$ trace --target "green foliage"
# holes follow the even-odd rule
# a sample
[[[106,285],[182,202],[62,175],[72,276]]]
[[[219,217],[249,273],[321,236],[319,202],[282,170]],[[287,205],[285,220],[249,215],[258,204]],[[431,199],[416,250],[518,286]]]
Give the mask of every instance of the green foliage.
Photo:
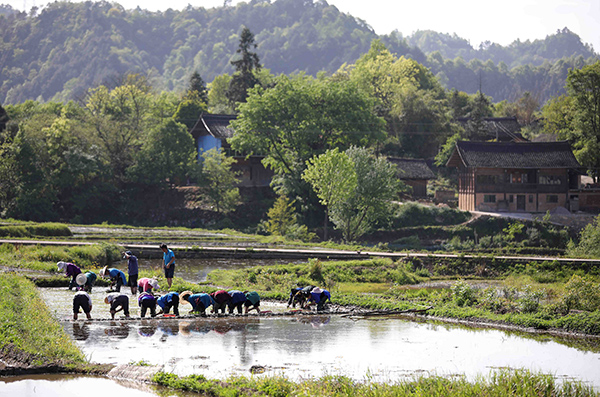
[[[0,279],[0,350],[33,366],[52,365],[84,364],[85,360],[82,354],[73,344],[61,325],[52,317],[33,284],[24,277],[5,273]]]
[[[576,244],[572,242],[568,245],[567,254],[570,257],[600,258],[600,216],[597,216],[592,223],[588,224],[580,233],[579,239],[579,243]]]
[[[311,241],[315,239],[317,235],[308,232],[308,228],[304,225],[298,224],[296,214],[293,206],[293,202],[290,202],[288,198],[284,196],[280,196],[275,202],[273,206],[267,213],[268,219],[265,225],[266,231],[273,235],[285,237],[292,240]]]
[[[63,224],[53,223],[43,223],[41,224],[16,225],[0,226],[0,236],[5,237],[25,237],[48,236],[71,236],[72,234],[68,226]]]
[[[416,226],[439,225],[455,225],[468,221],[471,216],[469,212],[443,207],[427,206],[416,203],[409,202],[395,208],[392,220],[392,229]]]
[[[566,306],[567,310],[572,309],[592,311],[596,311],[600,306],[600,284],[592,282],[591,278],[581,276],[574,274],[564,287],[565,291],[562,297],[562,303]]]
[[[240,38],[239,48],[235,51],[241,55],[241,59],[235,60],[230,62],[235,69],[226,94],[232,108],[235,108],[237,103],[245,102],[248,90],[252,88],[259,82],[254,73],[255,70],[258,71],[262,68],[257,53],[250,51],[258,46],[254,41],[254,36],[247,27],[243,27]]]
[[[461,306],[469,306],[476,301],[477,291],[469,284],[463,280],[459,280],[453,284],[451,288],[452,292],[452,298],[456,305]]]
[[[201,375],[192,375],[181,377],[170,373],[158,372],[151,381],[168,388],[199,393],[216,397],[245,396],[253,396],[262,395],[276,397],[282,397],[292,395],[300,397],[319,396],[404,396],[408,397],[437,396],[461,397],[466,396],[520,396],[525,397],[554,396],[598,396],[592,387],[579,382],[557,381],[554,376],[523,370],[500,369],[493,371],[486,377],[481,376],[470,382],[460,377],[422,376],[391,383],[357,382],[346,376],[332,375],[295,381],[282,376],[254,377],[250,378],[238,377],[231,377],[223,381],[210,380]]]
[[[231,169],[232,165],[235,161],[235,159],[226,155],[221,149],[218,150],[214,148],[202,153],[202,178],[206,191],[208,199],[218,212],[227,213],[234,210],[240,201],[239,189],[235,186],[239,181],[236,177],[236,172]]]

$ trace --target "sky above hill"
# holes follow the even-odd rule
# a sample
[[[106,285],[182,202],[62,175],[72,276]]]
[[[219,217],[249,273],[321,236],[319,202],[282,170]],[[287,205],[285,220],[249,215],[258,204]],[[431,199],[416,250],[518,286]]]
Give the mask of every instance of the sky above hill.
[[[522,41],[541,39],[565,27],[579,35],[584,43],[592,44],[596,52],[600,53],[600,0],[509,0],[497,1],[467,0],[426,0],[412,1],[390,0],[326,0],[341,11],[366,21],[379,34],[386,34],[398,29],[405,37],[417,30],[432,30],[443,33],[456,34],[460,37],[469,40],[473,47],[478,48],[480,43],[487,40],[503,45],[507,45],[518,39]],[[120,0],[119,3],[128,9],[139,6],[153,11],[169,8],[181,9],[190,4],[207,8],[223,6],[223,0],[172,0],[168,1],[156,0]],[[49,1],[41,0],[0,0],[0,3],[8,4],[19,10],[29,9],[33,6],[43,7]],[[233,5],[241,0],[232,0]]]

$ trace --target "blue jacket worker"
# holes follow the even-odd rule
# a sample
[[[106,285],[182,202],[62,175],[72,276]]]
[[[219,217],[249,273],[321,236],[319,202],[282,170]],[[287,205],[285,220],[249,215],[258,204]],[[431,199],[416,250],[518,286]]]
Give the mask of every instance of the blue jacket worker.
[[[156,304],[161,308],[157,314],[166,313],[164,314],[169,314],[171,308],[173,308],[173,313],[177,316],[179,316],[179,308],[178,310],[180,298],[178,292],[170,292],[158,298]]]
[[[131,290],[132,295],[136,295],[138,284],[138,272],[139,274],[138,265],[138,260],[136,256],[130,251],[125,251],[123,254],[123,258],[128,260],[128,284]]]
[[[118,292],[108,293],[105,299],[105,303],[110,305],[110,310],[111,318],[114,319],[116,313],[122,310],[126,318],[129,318],[129,299],[127,295]]]
[[[228,291],[228,293],[231,297],[231,299],[228,303],[228,311],[231,315],[234,311],[234,309],[237,309],[238,314],[242,314],[242,308],[244,304],[246,301],[246,296],[243,292],[236,290],[230,290],[232,291]]]
[[[182,304],[189,303],[192,307],[192,312],[200,312],[203,316],[206,315],[206,309],[210,306],[214,304],[214,302],[212,298],[209,294],[203,293],[194,294],[190,291],[185,291],[180,294],[180,299]]]
[[[167,245],[163,243],[159,246],[163,252],[164,272],[168,285],[169,290],[172,284],[172,280],[174,276],[175,262],[175,256],[172,250],[168,249]]]
[[[87,292],[83,291],[79,291],[74,294],[73,301],[73,319],[77,321],[80,308],[86,315],[87,319],[91,319],[92,302],[91,298]]]
[[[259,310],[260,302],[260,297],[258,293],[253,291],[254,292],[251,292],[245,291],[246,298],[246,302],[244,303],[245,311],[245,315],[246,313],[247,315],[250,310],[256,310],[258,314],[259,312],[260,314],[260,308]]]
[[[141,309],[141,317],[144,318],[148,309],[150,309],[151,317],[156,317],[156,303],[157,299],[152,293],[148,292],[142,292],[138,297],[138,303]]]
[[[111,281],[111,288],[115,285],[115,291],[120,292],[121,286],[126,284],[127,282],[125,274],[121,271],[115,268],[109,268],[108,269],[106,265],[99,273],[101,277],[105,278],[108,277]]]
[[[331,296],[329,291],[315,287],[311,292],[306,304],[306,307],[310,308],[312,304],[317,304],[317,311],[322,311],[324,308],[327,301],[331,301]]]

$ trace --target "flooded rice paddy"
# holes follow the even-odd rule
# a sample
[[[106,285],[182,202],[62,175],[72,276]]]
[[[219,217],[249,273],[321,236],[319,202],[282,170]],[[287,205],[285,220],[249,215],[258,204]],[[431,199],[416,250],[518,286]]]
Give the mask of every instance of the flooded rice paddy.
[[[541,339],[497,330],[470,329],[458,326],[428,322],[416,322],[398,318],[356,321],[338,315],[244,316],[136,319],[125,320],[118,316],[115,321],[109,320],[108,306],[101,302],[105,291],[94,291],[93,321],[70,321],[72,292],[65,289],[44,289],[43,295],[51,309],[87,357],[94,362],[120,364],[143,361],[149,364],[164,366],[164,370],[180,375],[201,374],[211,378],[225,378],[231,375],[250,375],[250,367],[263,366],[267,375],[284,375],[293,379],[331,375],[346,375],[358,380],[392,382],[420,375],[459,375],[471,380],[498,368],[524,368],[554,375],[559,379],[572,379],[584,381],[600,389],[600,353],[581,350],[547,337]],[[287,310],[283,304],[264,302],[263,309],[279,312]],[[132,300],[132,316],[139,316],[138,304]],[[184,305],[181,315],[190,308]]]

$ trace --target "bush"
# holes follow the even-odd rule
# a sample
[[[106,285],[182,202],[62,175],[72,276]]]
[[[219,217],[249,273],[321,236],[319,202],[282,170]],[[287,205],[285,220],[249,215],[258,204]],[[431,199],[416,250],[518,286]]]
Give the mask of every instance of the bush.
[[[573,309],[592,311],[597,310],[600,306],[600,285],[592,282],[589,278],[577,275],[573,275],[565,286],[565,292],[561,300],[568,310]]]
[[[442,207],[426,206],[415,203],[407,203],[398,207],[393,216],[392,225],[394,229],[416,226],[437,225],[454,225],[462,223],[468,220],[471,216],[469,212],[464,212],[459,210]]]
[[[452,294],[452,298],[454,302],[457,306],[469,306],[476,301],[477,291],[473,287],[463,280],[458,280],[451,288]]]

